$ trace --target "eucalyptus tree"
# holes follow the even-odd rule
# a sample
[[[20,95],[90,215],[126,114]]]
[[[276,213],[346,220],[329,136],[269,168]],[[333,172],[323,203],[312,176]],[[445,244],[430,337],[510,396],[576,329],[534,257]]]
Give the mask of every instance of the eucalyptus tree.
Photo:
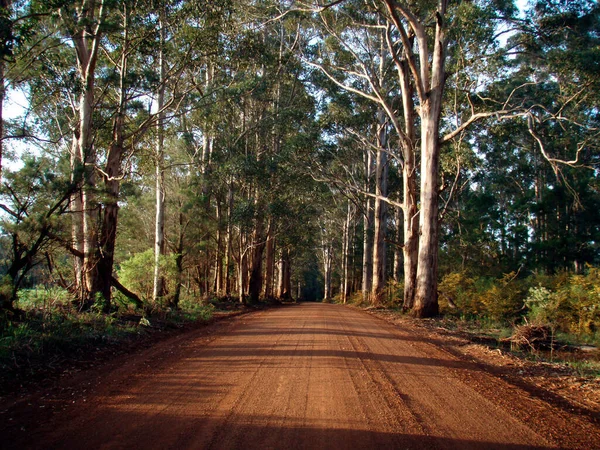
[[[469,189],[463,211],[457,210],[467,220],[479,214],[486,226],[478,230],[462,225],[465,248],[471,248],[473,255],[497,253],[496,264],[508,271],[516,267],[552,272],[559,269],[582,270],[584,265],[597,259],[593,243],[599,229],[594,225],[598,199],[594,192],[598,182],[596,172],[598,161],[598,117],[595,109],[598,102],[597,28],[600,21],[600,10],[595,2],[580,1],[567,4],[556,2],[535,2],[525,14],[521,30],[508,41],[516,56],[506,62],[509,69],[502,78],[490,84],[482,96],[501,98],[510,94],[526,108],[525,120],[482,124],[473,130],[478,151],[484,158],[480,166],[474,169],[477,185]],[[477,250],[476,242],[487,242],[488,251]],[[485,204],[494,198],[495,203]]]
[[[520,106],[507,101],[498,103],[491,112],[488,104],[478,111],[474,105],[447,116],[443,108],[446,99],[445,88],[456,73],[468,70],[474,63],[488,59],[496,52],[495,35],[504,18],[509,18],[517,11],[512,2],[458,2],[444,1],[416,2],[391,0],[360,2],[349,1],[326,4],[299,2],[296,9],[309,12],[316,35],[309,42],[315,49],[307,61],[341,87],[375,102],[386,114],[398,139],[400,150],[394,153],[403,166],[404,191],[402,204],[404,221],[405,306],[413,309],[414,314],[421,317],[437,314],[437,275],[439,192],[439,163],[441,146],[459,137],[473,123],[486,117],[520,111]],[[380,74],[381,65],[397,72],[393,84],[385,84]],[[420,210],[417,215],[417,168],[420,175]],[[484,81],[479,80],[468,90],[475,94]],[[418,149],[421,158],[420,165],[415,162]],[[465,91],[460,99],[469,105]],[[453,74],[446,69],[457,69]],[[463,65],[454,64],[459,59]]]

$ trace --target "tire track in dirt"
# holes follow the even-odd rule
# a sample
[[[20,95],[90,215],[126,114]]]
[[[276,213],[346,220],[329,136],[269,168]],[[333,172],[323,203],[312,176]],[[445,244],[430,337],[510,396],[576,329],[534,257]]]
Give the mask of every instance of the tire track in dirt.
[[[377,374],[382,391],[387,392],[387,398],[396,398],[399,408],[406,408],[422,428],[425,435],[431,437],[428,444],[446,448],[453,448],[452,440],[456,440],[456,448],[478,447],[484,443],[489,446],[503,444],[549,446],[548,441],[511,417],[467,386],[455,378],[453,371],[463,369],[450,369],[458,364],[464,364],[466,370],[469,365],[446,357],[429,343],[424,352],[421,343],[412,336],[393,330],[388,330],[395,339],[349,337],[360,355],[384,355],[381,359],[371,356],[364,358],[367,374]],[[494,437],[490,438],[489,429],[494,429]]]
[[[427,431],[419,417],[408,406],[400,393],[385,375],[380,366],[374,364],[368,359],[363,357],[366,347],[362,345],[359,338],[351,335],[357,330],[352,330],[345,323],[343,315],[340,310],[338,317],[340,327],[344,332],[343,339],[349,347],[353,349],[355,364],[360,365],[360,370],[349,371],[354,374],[353,381],[356,391],[359,386],[369,384],[362,391],[370,394],[368,398],[374,409],[380,409],[379,413],[386,421],[379,420],[378,424],[370,423],[371,427],[386,423],[388,432],[414,433],[418,435],[426,435]],[[364,416],[368,417],[365,410],[367,399],[362,404]],[[346,365],[350,364],[353,358],[346,358]],[[413,443],[410,448],[416,448],[417,443]],[[353,324],[359,323],[353,320]],[[383,404],[386,407],[381,410]]]
[[[534,431],[555,447],[565,448],[600,449],[600,428],[586,417],[558,407],[532,395],[529,390],[522,386],[525,382],[520,380],[519,385],[512,384],[480,362],[469,358],[461,357],[456,350],[447,346],[441,335],[433,335],[420,329],[408,326],[398,327],[379,317],[375,317],[382,323],[382,327],[399,336],[405,336],[409,333],[421,337],[413,342],[412,346],[421,353],[440,360],[447,360],[452,382],[463,384],[463,387],[485,399],[490,409],[510,415],[520,426],[524,426]],[[514,428],[507,428],[506,433],[513,433]],[[389,340],[385,345],[392,352]]]
[[[135,355],[121,367],[105,376],[105,381],[112,384],[88,397],[86,404],[81,397],[74,397],[75,404],[69,412],[56,414],[47,425],[39,425],[27,436],[6,445],[0,439],[0,448],[61,448],[230,449],[234,448],[339,449],[368,448],[455,449],[494,448],[499,449],[600,448],[600,432],[576,416],[560,411],[483,371],[483,367],[452,355],[434,341],[439,338],[410,327],[398,328],[362,312],[338,305],[301,304],[261,312],[237,319],[209,339],[191,334],[159,344],[152,351]],[[564,433],[558,437],[551,430],[565,430],[565,426],[586,431],[581,435]],[[532,416],[543,417],[544,425]]]

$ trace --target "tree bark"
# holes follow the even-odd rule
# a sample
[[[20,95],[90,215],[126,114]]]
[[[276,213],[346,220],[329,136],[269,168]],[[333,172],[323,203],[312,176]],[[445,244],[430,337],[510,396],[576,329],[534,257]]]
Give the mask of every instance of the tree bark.
[[[408,310],[413,309],[416,289],[416,282],[418,263],[419,223],[417,212],[416,195],[416,186],[417,184],[414,164],[410,166],[410,173],[408,162],[405,160],[404,176],[403,182],[406,186],[404,188],[405,195],[403,205],[404,244],[402,249],[404,270],[404,294],[403,309]]]
[[[227,199],[227,223],[226,238],[225,261],[224,269],[225,271],[225,294],[229,297],[231,294],[232,285],[231,274],[232,256],[233,234],[232,218],[233,202],[233,189],[231,184],[229,184]]]
[[[171,304],[175,309],[179,309],[179,305],[183,280],[183,268],[185,236],[185,230],[187,226],[182,210],[182,205],[180,205],[179,222],[179,229],[177,245],[175,249],[176,255],[175,259],[176,271],[175,290]]]
[[[282,297],[285,299],[291,299],[292,297],[291,271],[291,260],[289,250],[284,251],[285,258],[284,260],[285,262],[284,268],[283,293]]]
[[[438,199],[439,191],[438,182],[440,145],[439,140],[439,125],[443,92],[445,81],[445,53],[446,41],[443,22],[446,10],[447,1],[441,1],[438,7],[433,54],[431,64],[431,84],[425,83],[429,90],[426,98],[422,98],[420,111],[421,119],[421,186],[420,201],[421,205],[420,222],[420,234],[417,279],[417,289],[413,314],[417,317],[430,317],[438,314],[437,281],[438,255],[438,212],[439,208]]]
[[[83,256],[84,252],[83,243],[83,206],[81,192],[81,176],[83,164],[80,158],[78,132],[74,131],[70,157],[71,181],[73,185],[79,186],[71,196],[69,208],[71,220],[71,228],[72,246],[77,253],[73,256],[74,292],[77,298],[83,299],[85,287],[83,273]]]
[[[394,207],[394,221],[396,233],[395,234],[394,259],[393,260],[393,279],[395,283],[399,283],[402,279],[402,272],[403,274],[402,266],[403,262],[402,253],[402,249],[403,245],[399,245],[403,238],[403,226],[401,225],[402,219],[402,209],[398,207]]]
[[[216,200],[216,214],[217,230],[216,243],[217,243],[215,255],[215,271],[214,290],[217,297],[221,296],[223,291],[223,243],[222,220],[222,208],[221,201],[218,197]]]
[[[165,255],[166,249],[164,240],[165,216],[165,181],[164,158],[164,138],[165,116],[164,112],[165,84],[165,75],[166,71],[164,51],[166,35],[164,12],[164,8],[160,8],[159,31],[160,35],[158,63],[159,77],[159,86],[157,94],[157,106],[158,116],[156,126],[156,164],[155,168],[156,184],[155,238],[154,247],[154,276],[153,301],[156,302],[165,294],[164,283],[164,278],[161,273],[160,266],[161,256]]]
[[[80,173],[75,173],[74,178],[82,180],[81,189],[82,233],[75,229],[74,237],[83,240],[83,260],[78,282],[80,287],[82,304],[89,306],[96,300],[96,294],[101,291],[98,274],[98,263],[100,255],[98,240],[100,217],[99,205],[95,193],[97,180],[96,171],[96,152],[93,140],[93,129],[92,118],[94,105],[95,73],[100,42],[103,37],[102,28],[106,12],[105,0],[95,4],[78,7],[75,20],[72,11],[60,9],[60,17],[71,38],[76,55],[77,64],[81,86],[78,109],[79,121],[77,129],[74,133],[77,139],[74,166]]]
[[[251,261],[251,266],[249,284],[249,294],[251,303],[256,303],[259,301],[262,290],[263,277],[262,276],[262,267],[263,253],[265,248],[264,227],[264,219],[261,212],[259,212],[256,218],[255,229],[253,235],[253,240],[251,252],[252,256]],[[260,208],[259,201],[257,196],[256,204],[258,211]]]
[[[246,243],[247,239],[244,238],[244,234],[241,230],[239,239],[240,243],[240,258],[238,270],[238,290],[239,300],[242,304],[245,300],[245,296],[247,291],[248,277],[248,248],[246,247]]]
[[[413,309],[416,289],[416,283],[418,263],[419,224],[417,204],[416,200],[417,194],[417,185],[414,148],[412,147],[404,151],[403,184],[404,199],[403,202],[403,218],[404,244],[402,250],[403,255],[404,277],[404,290],[403,309],[408,310]]]
[[[291,299],[291,271],[289,253],[289,249],[282,249],[279,264],[278,294],[279,299]]]
[[[107,155],[107,159],[103,177],[105,198],[99,244],[101,250],[98,265],[98,274],[100,290],[105,302],[104,307],[105,312],[109,312],[111,305],[111,290],[113,283],[113,276],[114,256],[118,221],[121,168],[124,146],[124,121],[127,104],[126,85],[125,81],[128,68],[128,10],[126,9],[123,14],[124,19],[123,28],[125,34],[119,70],[119,103],[113,125],[113,138]]]
[[[373,271],[371,303],[377,305],[381,303],[385,288],[386,250],[385,240],[386,234],[387,203],[381,199],[387,197],[388,158],[387,155],[387,134],[384,113],[380,111],[379,116],[378,145],[376,164],[376,174],[375,187],[376,193],[374,217]]]
[[[275,238],[272,236],[273,232],[273,221],[271,220],[268,228],[266,245],[265,270],[264,295],[265,299],[271,299],[273,296],[273,283],[275,271]]]
[[[118,203],[120,184],[117,178],[120,172],[120,166],[122,151],[122,145],[115,142],[109,151],[106,168],[105,187],[105,194],[106,198],[103,213],[102,227],[99,242],[101,250],[98,265],[98,279],[100,287],[100,291],[104,300],[104,309],[107,313],[110,309],[111,301],[112,274],[114,262],[114,255],[117,231],[119,205]]]
[[[343,268],[343,276],[341,286],[342,302],[346,305],[350,287],[350,246],[351,246],[350,242],[352,238],[350,230],[351,229],[352,213],[352,206],[349,200],[348,202],[346,219],[343,228],[343,262],[342,260]]]
[[[363,219],[363,251],[362,274],[362,296],[364,302],[369,302],[372,286],[373,262],[373,223],[374,219],[373,210],[373,203],[371,197],[367,196],[365,200]],[[366,193],[372,193],[371,187],[372,185],[371,181],[373,169],[372,152],[368,150],[364,154],[365,162],[365,178],[364,187]]]

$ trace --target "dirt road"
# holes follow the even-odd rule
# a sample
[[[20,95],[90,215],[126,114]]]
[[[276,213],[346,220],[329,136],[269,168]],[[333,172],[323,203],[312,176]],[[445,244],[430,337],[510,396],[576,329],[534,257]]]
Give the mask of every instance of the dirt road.
[[[301,304],[242,316],[217,329],[213,335],[191,332],[162,343],[149,350],[131,355],[96,379],[73,390],[71,406],[56,408],[44,424],[26,425],[3,441],[2,447],[92,449],[103,448],[178,449],[273,449],[370,449],[453,448],[457,449],[600,448],[600,429],[589,420],[552,406],[486,372],[481,365],[454,357],[419,329],[400,329],[360,311],[328,304]],[[52,399],[42,399],[30,408],[51,408]]]

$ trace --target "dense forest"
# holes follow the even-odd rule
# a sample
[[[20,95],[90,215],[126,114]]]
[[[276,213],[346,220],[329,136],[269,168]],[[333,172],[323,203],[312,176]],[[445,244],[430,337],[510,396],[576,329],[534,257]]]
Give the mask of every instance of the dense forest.
[[[510,0],[305,0],[0,0],[0,209],[0,312],[4,323],[23,319],[24,298],[38,290],[58,292],[80,311],[164,310],[226,298],[251,304],[270,299],[320,300],[397,306],[423,319],[443,312],[513,321],[525,316],[549,322],[569,332],[594,334],[600,323],[600,185],[599,181],[600,93],[600,6],[593,0],[516,3]]]

